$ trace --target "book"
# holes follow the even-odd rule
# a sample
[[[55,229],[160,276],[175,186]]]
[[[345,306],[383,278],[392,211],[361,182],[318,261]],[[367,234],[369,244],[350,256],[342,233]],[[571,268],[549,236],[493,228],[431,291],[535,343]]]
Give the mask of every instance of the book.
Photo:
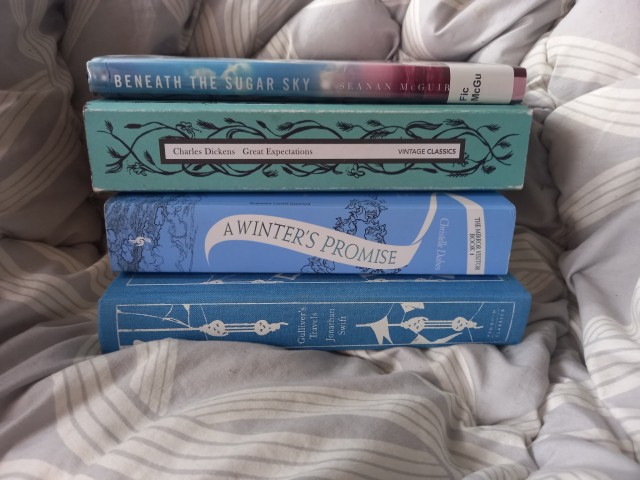
[[[144,272],[195,272],[218,273],[240,272],[323,273],[452,274],[482,275],[507,273],[516,215],[514,205],[498,192],[467,192],[456,194],[449,192],[370,192],[366,193],[342,192],[292,193],[143,194],[139,193],[121,194],[111,198],[105,204],[106,237],[113,271]]]
[[[496,276],[462,277],[296,274],[291,276],[280,274],[241,274],[219,275],[187,274],[131,274],[121,273],[112,282],[98,303],[99,342],[104,353],[125,348],[134,344],[167,338],[208,341],[212,340],[253,342],[294,349],[379,349],[401,346],[426,347],[467,343],[510,344],[521,340],[527,321],[532,298],[512,275]]]
[[[94,189],[117,191],[196,191],[431,190],[495,190],[520,189],[523,183],[531,119],[530,109],[523,105],[382,105],[376,104],[254,103],[94,100],[87,103],[84,110],[85,128]]]
[[[122,55],[97,57],[87,63],[89,89],[93,94],[114,98],[168,98],[223,99],[227,98],[332,101],[361,100],[383,102],[498,104],[519,103],[524,96],[526,85],[526,71],[523,67],[495,64],[452,62],[422,62],[400,63],[377,61],[264,60],[252,59]]]

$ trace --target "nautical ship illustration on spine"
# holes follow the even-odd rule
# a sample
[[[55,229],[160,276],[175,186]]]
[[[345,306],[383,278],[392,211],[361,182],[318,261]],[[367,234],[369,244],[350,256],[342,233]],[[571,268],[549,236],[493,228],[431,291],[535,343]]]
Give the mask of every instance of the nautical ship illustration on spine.
[[[277,321],[270,322],[263,318],[252,321],[239,322],[235,319],[229,320],[218,318],[209,320],[206,306],[200,304],[162,305],[117,306],[116,313],[118,318],[129,318],[138,316],[147,320],[156,320],[163,324],[170,323],[176,326],[150,327],[141,327],[134,329],[138,333],[162,333],[169,336],[173,333],[182,332],[199,332],[208,337],[218,338],[231,337],[237,334],[252,334],[262,337],[286,328],[298,329],[299,325],[290,325],[289,322]],[[449,320],[435,320],[423,315],[405,317],[411,312],[425,309],[426,304],[418,302],[393,303],[385,316],[374,322],[355,324],[355,328],[369,328],[375,337],[378,345],[394,345],[393,328],[414,332],[417,336],[411,341],[402,343],[415,344],[445,344],[457,337],[465,330],[480,329],[484,328],[471,319],[459,316]],[[399,309],[403,312],[397,323],[393,323],[393,312]],[[198,320],[191,319],[194,308],[198,310]],[[306,311],[308,307],[302,306],[300,311]],[[367,334],[359,334],[365,341]],[[186,316],[182,320],[179,316]],[[166,313],[160,312],[166,309]]]
[[[459,335],[465,329],[481,329],[483,326],[478,326],[476,322],[459,316],[451,320],[437,320],[431,319],[425,316],[414,316],[405,320],[406,314],[415,310],[424,309],[425,303],[401,303],[400,306],[404,313],[403,317],[399,323],[390,323],[389,317],[393,309],[397,304],[391,307],[389,313],[379,320],[375,322],[364,324],[356,324],[355,327],[369,327],[375,335],[377,340],[380,345],[384,344],[385,340],[389,343],[393,344],[392,336],[390,328],[396,327],[411,331],[416,334],[416,338],[410,344],[441,344],[449,342]],[[451,330],[455,333],[437,339],[432,341],[426,336],[428,330]]]
[[[266,320],[260,319],[254,322],[242,322],[224,321],[220,319],[216,319],[202,325],[196,326],[192,325],[191,318],[192,305],[188,304],[180,305],[168,305],[166,314],[158,314],[152,312],[155,308],[149,310],[142,308],[137,308],[129,306],[118,306],[115,313],[119,316],[140,316],[141,318],[158,320],[163,323],[168,322],[177,326],[162,328],[161,330],[166,333],[175,332],[201,332],[207,336],[212,337],[225,337],[234,333],[252,333],[259,336],[263,336],[278,330],[283,326],[288,326],[287,322],[276,322],[270,323]],[[179,310],[186,314],[186,318],[181,320]],[[140,331],[157,331],[157,329],[149,329],[141,328]]]
[[[524,331],[530,306],[530,295],[513,276],[425,276],[411,275],[241,274],[209,275],[189,274],[123,274],[117,276],[99,302],[99,336],[103,351],[108,352],[138,343],[168,338],[208,341],[245,341],[297,349],[339,350],[364,348],[380,349],[398,346],[426,347],[464,343],[510,344],[519,341]]]
[[[218,337],[226,336],[233,332],[254,333],[260,336],[263,336],[278,330],[283,326],[289,325],[286,322],[280,322],[270,323],[265,320],[261,319],[252,323],[226,323],[221,320],[215,320],[199,328],[199,330],[211,336]]]

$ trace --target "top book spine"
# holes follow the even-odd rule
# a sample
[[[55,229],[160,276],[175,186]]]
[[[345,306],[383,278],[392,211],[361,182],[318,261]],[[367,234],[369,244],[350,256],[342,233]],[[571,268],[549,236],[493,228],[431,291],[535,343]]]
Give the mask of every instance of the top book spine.
[[[508,65],[455,62],[422,62],[400,63],[377,61],[260,60],[252,59],[177,57],[163,56],[113,55],[94,58],[87,63],[89,88],[92,93],[106,98],[211,100],[218,99],[315,101],[320,102],[345,101],[375,103],[400,103],[511,104],[522,102],[526,87],[526,69]]]

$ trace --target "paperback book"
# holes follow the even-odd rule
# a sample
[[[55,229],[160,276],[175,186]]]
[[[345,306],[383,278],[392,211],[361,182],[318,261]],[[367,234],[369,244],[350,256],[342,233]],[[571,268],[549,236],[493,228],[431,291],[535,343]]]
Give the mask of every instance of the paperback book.
[[[530,295],[513,276],[456,277],[367,275],[261,274],[200,275],[196,274],[129,274],[121,273],[109,286],[99,303],[99,338],[102,350],[106,353],[144,342],[169,338],[189,340],[254,342],[295,349],[380,349],[401,346],[424,347],[469,343],[510,344],[520,342],[525,329],[531,304]]]
[[[432,103],[499,104],[517,103],[522,100],[526,85],[526,70],[522,67],[494,64],[451,62],[422,62],[400,63],[376,61],[262,60],[253,59],[208,58],[124,55],[96,57],[87,63],[89,90],[95,94],[113,98],[156,98],[225,99],[229,98],[330,101],[347,101]]]
[[[246,103],[94,100],[87,103],[83,112],[94,188],[98,190],[127,191],[193,191],[434,190],[496,190],[519,189],[523,184],[531,118],[529,109],[523,105],[405,105],[286,103]]]
[[[456,274],[478,275],[507,273],[515,222],[515,206],[498,192],[408,192],[376,193],[335,192],[321,193],[139,194],[118,194],[105,203],[106,234],[112,270],[117,271],[140,272],[248,272],[319,273]]]

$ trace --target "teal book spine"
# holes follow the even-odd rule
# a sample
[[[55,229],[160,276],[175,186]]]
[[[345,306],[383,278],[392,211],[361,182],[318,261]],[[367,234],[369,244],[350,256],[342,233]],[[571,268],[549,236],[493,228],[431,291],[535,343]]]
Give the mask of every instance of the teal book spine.
[[[204,272],[208,273],[237,272],[325,273],[454,274],[478,275],[507,273],[516,215],[514,205],[498,192],[370,192],[366,194],[351,192],[280,193],[144,194],[140,193],[118,194],[105,203],[106,234],[112,270],[134,272]]]
[[[184,191],[217,192],[225,191],[430,190],[519,190],[523,184],[531,118],[529,109],[523,105],[402,105],[290,103],[249,103],[95,100],[85,104],[84,116],[88,150],[94,189],[114,191]]]
[[[112,352],[138,343],[171,338],[184,340],[253,342],[294,349],[381,349],[400,346],[425,347],[468,343],[511,344],[521,341],[528,319],[532,297],[513,276],[452,277],[367,275],[277,274],[241,274],[219,275],[184,274],[131,274],[121,273],[109,286],[99,302],[99,340],[104,353]]]

